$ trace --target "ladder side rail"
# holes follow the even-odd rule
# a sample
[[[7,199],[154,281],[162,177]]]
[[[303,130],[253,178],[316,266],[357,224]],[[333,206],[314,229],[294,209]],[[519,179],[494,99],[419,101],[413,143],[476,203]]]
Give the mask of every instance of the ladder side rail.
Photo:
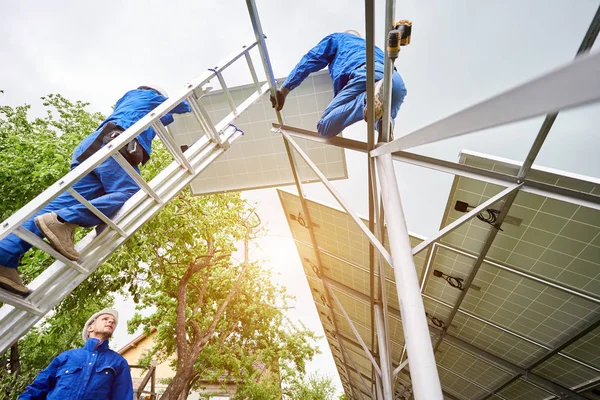
[[[85,279],[121,244],[130,236],[122,237],[112,230],[106,230],[97,236],[95,231],[90,233],[75,246],[82,255],[93,255],[93,257],[87,257],[83,264],[86,272],[82,274],[65,267],[64,263],[58,260],[38,276],[30,286],[34,290],[23,307],[17,308],[7,304],[0,308],[0,350],[8,347],[41,319],[45,313],[57,304]],[[230,123],[237,117],[231,113],[218,123],[217,127],[226,141],[227,146],[220,146],[205,136],[201,138],[188,149],[189,161],[195,168],[196,174],[190,174],[175,161],[157,175],[149,184],[167,202],[185,187],[204,169],[226,150],[230,145],[244,133]],[[164,206],[155,202],[153,198],[139,190],[121,209],[114,218],[115,222],[121,224],[124,231],[131,235]],[[268,87],[267,83],[240,105],[239,109],[243,112],[261,97]],[[36,308],[35,303],[42,305],[40,309],[44,314],[40,315]],[[47,301],[54,295],[53,301]]]
[[[71,270],[66,272],[63,277],[68,283],[64,285],[53,285],[49,291],[34,291],[31,296],[34,304],[39,304],[43,311],[47,312],[62,300],[105,261],[112,253],[117,248],[127,239],[119,236],[113,232],[108,232],[112,239],[101,244],[102,248],[97,258],[87,262],[90,266],[86,268],[86,274],[78,274]],[[0,351],[9,347],[28,330],[43,317],[30,314],[18,309],[6,310],[7,305],[0,308],[0,315],[6,315],[0,321]],[[133,212],[147,217],[133,219],[133,226],[128,227],[128,231],[134,233],[149,219],[159,212],[162,207],[147,198],[146,206],[151,207],[150,213],[137,207]],[[211,143],[203,158],[199,156],[197,171],[201,172],[219,156],[225,152],[224,148]],[[184,176],[178,182],[178,188],[172,191],[165,200],[169,201],[196,177],[189,174],[183,169],[179,167],[179,174]],[[234,131],[229,137],[228,141],[232,143],[242,135],[239,131]],[[93,246],[96,233],[92,232],[83,240]],[[53,298],[53,302],[48,301],[47,297]],[[46,283],[42,281],[41,288]],[[60,263],[58,260],[55,264]]]
[[[4,238],[36,213],[40,209],[58,196],[65,190],[74,184],[111,156],[115,154],[126,144],[147,128],[155,121],[159,119],[191,95],[193,91],[200,87],[216,76],[215,72],[205,71],[201,76],[195,79],[175,95],[171,97],[137,122],[108,144],[104,146],[82,163],[44,191],[15,213],[0,224],[0,240]],[[236,52],[220,62],[214,70],[221,71],[238,59],[256,45],[255,43],[249,46],[245,46],[241,52]]]

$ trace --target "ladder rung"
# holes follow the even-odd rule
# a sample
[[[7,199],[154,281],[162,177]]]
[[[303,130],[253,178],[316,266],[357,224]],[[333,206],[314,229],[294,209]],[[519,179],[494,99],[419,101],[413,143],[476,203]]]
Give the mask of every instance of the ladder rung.
[[[10,305],[16,308],[27,312],[36,315],[41,316],[44,314],[43,311],[36,307],[28,301],[19,296],[15,295],[4,290],[0,290],[0,302],[6,304]]]
[[[163,204],[163,201],[158,195],[148,184],[141,176],[121,154],[118,152],[112,155],[116,160],[132,179],[134,179],[139,186],[143,190],[155,200],[158,204]]]
[[[214,70],[215,73],[224,92],[226,96],[226,98],[232,112],[236,115],[238,115],[237,107],[236,106],[231,95],[223,77],[220,71]]]
[[[159,120],[153,124],[153,128],[156,132],[169,151],[178,163],[187,169],[190,173],[195,174],[194,170],[192,166],[181,150],[179,146],[174,141],[172,136],[165,126]]]
[[[67,189],[69,193],[83,205],[87,208],[107,225],[121,236],[126,237],[127,235],[121,228],[116,225],[113,221],[100,211],[82,196],[73,188]]]
[[[210,117],[203,106],[193,96],[189,96],[188,100],[194,115],[205,131],[214,143],[221,143],[218,131],[215,128],[210,119]]]
[[[253,63],[251,58],[248,52],[246,52],[245,55],[246,60],[255,86],[260,90],[261,89]]]
[[[159,173],[152,181],[147,183],[117,150],[114,140],[94,155],[96,162],[101,162],[100,156],[110,150],[110,156],[114,157],[141,188],[110,220],[125,232],[127,236],[120,236],[113,228],[98,235],[92,231],[78,242],[76,247],[81,255],[80,263],[75,263],[63,257],[44,241],[32,233],[19,226],[35,212],[33,208],[38,209],[68,188],[81,177],[78,171],[76,180],[71,173],[54,185],[62,187],[60,191],[54,187],[45,193],[52,195],[30,204],[27,209],[20,211],[17,216],[9,221],[11,231],[19,227],[16,234],[55,257],[56,261],[28,285],[33,291],[27,299],[17,299],[6,293],[6,303],[0,310],[0,352],[5,350],[35,324],[85,279],[129,237],[161,209],[165,203],[173,198],[204,170],[226,151],[227,147],[242,135],[232,124],[236,116],[231,112],[217,124],[213,125],[206,110],[201,107],[192,93],[195,85],[190,85],[186,95],[201,124],[211,124],[205,130],[206,134],[194,143],[186,153],[186,158],[194,169],[194,173],[190,173],[177,162],[173,162]],[[269,84],[265,84],[238,107],[239,112],[245,111],[260,98],[260,94],[267,90]],[[133,138],[128,136],[115,139],[121,146]],[[88,173],[93,169],[94,165],[89,163],[81,170]],[[158,119],[158,113],[153,120],[138,129],[146,128]],[[178,104],[187,97],[172,98],[174,103]],[[197,80],[197,86],[209,78],[203,77]]]
[[[61,254],[50,245],[33,233],[27,230],[22,227],[18,227],[13,233],[22,239],[48,254],[52,257],[62,262],[66,265],[82,274],[86,274],[87,272],[84,268],[77,263],[69,259]]]

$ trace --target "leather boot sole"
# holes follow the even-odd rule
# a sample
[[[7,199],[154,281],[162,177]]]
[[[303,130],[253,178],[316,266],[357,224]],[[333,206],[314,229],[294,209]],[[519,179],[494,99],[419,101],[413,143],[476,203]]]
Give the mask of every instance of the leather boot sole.
[[[73,254],[66,250],[58,238],[48,227],[43,220],[37,217],[33,220],[35,224],[48,240],[54,249],[64,256],[73,261],[79,261],[79,254]]]
[[[10,292],[21,296],[26,297],[30,292],[28,288],[13,281],[3,276],[0,276],[0,287]]]

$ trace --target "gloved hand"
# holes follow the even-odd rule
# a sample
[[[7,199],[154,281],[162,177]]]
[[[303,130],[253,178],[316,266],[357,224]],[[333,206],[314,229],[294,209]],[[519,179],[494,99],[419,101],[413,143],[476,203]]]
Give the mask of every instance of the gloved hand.
[[[282,87],[276,91],[276,94],[277,98],[276,98],[272,95],[270,96],[270,100],[274,109],[275,107],[277,111],[281,111],[285,103],[286,96],[289,94],[290,90],[286,87]]]

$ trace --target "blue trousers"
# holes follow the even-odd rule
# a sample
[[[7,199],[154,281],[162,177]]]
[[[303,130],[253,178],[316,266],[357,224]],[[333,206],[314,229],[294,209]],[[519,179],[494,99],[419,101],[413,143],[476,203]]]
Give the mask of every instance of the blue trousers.
[[[328,137],[332,137],[337,135],[342,132],[345,128],[363,119],[363,112],[366,102],[366,65],[353,71],[348,82],[344,87],[333,99],[324,112],[317,125],[317,131],[321,136]],[[407,92],[402,78],[398,72],[394,71],[392,78],[392,89],[391,118],[394,120],[396,116]],[[375,82],[383,79],[383,64],[376,64],[375,71]]]
[[[74,184],[73,188],[100,211],[109,217],[113,216],[125,202],[139,190],[137,183],[131,178],[115,160],[111,157],[97,167],[87,175]],[[73,223],[83,227],[93,227],[102,221],[67,192],[64,192],[24,223],[22,227],[34,233],[40,237],[44,237],[33,221],[36,216],[50,212],[54,212],[67,222]],[[0,242],[0,265],[12,268],[17,268],[22,255],[31,248],[30,244],[12,233]],[[77,147],[70,169],[73,169],[79,165],[75,158],[83,151]]]

